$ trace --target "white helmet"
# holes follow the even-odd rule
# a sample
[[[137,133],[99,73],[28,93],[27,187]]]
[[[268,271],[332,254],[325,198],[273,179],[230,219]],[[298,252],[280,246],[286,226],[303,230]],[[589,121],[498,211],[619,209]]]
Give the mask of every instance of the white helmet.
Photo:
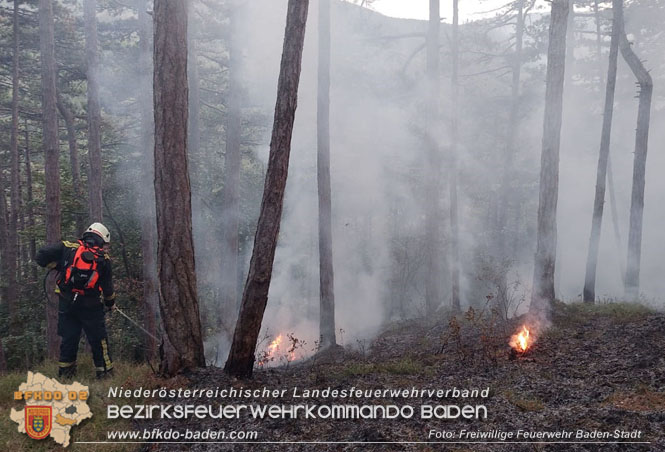
[[[103,239],[106,244],[110,243],[110,234],[107,228],[102,224],[97,222],[90,225],[89,228],[84,232],[89,233],[93,233],[99,236]]]

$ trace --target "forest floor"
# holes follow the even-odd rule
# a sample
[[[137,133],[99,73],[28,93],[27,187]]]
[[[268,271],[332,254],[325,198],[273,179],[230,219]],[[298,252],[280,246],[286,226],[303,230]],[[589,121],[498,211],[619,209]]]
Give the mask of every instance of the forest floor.
[[[665,451],[665,315],[634,304],[608,304],[595,306],[556,304],[549,326],[525,354],[515,354],[506,346],[509,336],[520,327],[522,319],[499,323],[473,310],[453,322],[406,323],[391,326],[364,350],[348,351],[340,347],[298,364],[255,371],[252,381],[244,382],[228,377],[220,368],[210,367],[187,376],[190,388],[287,388],[286,397],[270,399],[212,399],[204,397],[179,401],[194,404],[357,404],[379,404],[412,405],[416,411],[412,418],[382,419],[254,419],[249,415],[230,420],[152,420],[135,425],[140,430],[147,428],[173,429],[258,431],[258,441],[278,442],[282,444],[215,444],[143,445],[142,450],[382,450],[518,451],[639,450]],[[609,438],[605,444],[461,444],[460,430],[516,432],[563,431],[572,432],[572,438],[558,441],[601,441],[593,438],[576,438],[577,431],[593,432],[640,431],[640,438]],[[436,397],[396,398],[385,397],[344,399],[318,397],[294,398],[293,387],[304,389],[328,388],[459,389],[489,388],[489,397],[472,399]],[[421,419],[421,405],[487,405],[487,419]],[[453,439],[428,437],[431,430],[454,432]],[[423,444],[429,441],[452,441],[448,444]],[[335,444],[301,444],[305,442],[339,442]],[[642,441],[650,444],[627,444],[620,441]]]
[[[571,451],[594,450],[627,451],[665,451],[665,314],[638,305],[617,303],[592,306],[556,304],[550,323],[524,355],[513,352],[507,345],[510,336],[522,326],[523,317],[504,322],[472,310],[454,320],[441,318],[423,322],[412,321],[390,326],[370,344],[357,343],[353,350],[339,347],[289,365],[256,370],[248,382],[228,377],[220,368],[210,367],[168,380],[157,379],[148,367],[119,363],[113,380],[100,383],[91,378],[79,380],[90,387],[93,418],[73,429],[71,450],[115,451],[204,450],[357,450],[527,451]],[[190,419],[108,420],[106,414],[106,404],[145,404],[221,405],[411,405],[414,409],[414,417],[391,419],[304,419],[302,412],[297,419],[253,419],[247,412],[236,419]],[[111,444],[75,444],[80,441],[104,441],[109,430],[154,431],[254,431],[258,437],[245,443],[158,444],[154,443]],[[640,438],[609,438],[605,444],[533,444],[500,443],[478,444],[483,439],[461,438],[460,430],[475,432],[572,432],[572,438],[557,441],[601,441],[593,438],[575,438],[577,431],[592,432],[641,431]],[[244,398],[205,397],[146,399],[108,397],[109,385],[126,388],[255,389],[286,390],[284,397]],[[347,390],[354,387],[361,389],[490,389],[487,397],[468,398],[425,395],[411,398],[378,396],[366,398],[294,397],[294,390],[329,389]],[[13,373],[0,378],[0,439],[3,450],[60,450],[52,440],[34,441],[16,432],[16,425],[8,419],[9,406],[17,406],[10,396],[26,374]],[[487,419],[422,419],[420,413],[422,405],[486,405]],[[48,364],[38,370],[49,376],[57,372],[54,365]],[[430,432],[452,432],[453,438],[430,437]],[[80,375],[94,374],[83,366]],[[624,441],[643,441],[649,444],[628,444]],[[525,441],[514,437],[506,441]],[[483,441],[501,441],[498,437]]]

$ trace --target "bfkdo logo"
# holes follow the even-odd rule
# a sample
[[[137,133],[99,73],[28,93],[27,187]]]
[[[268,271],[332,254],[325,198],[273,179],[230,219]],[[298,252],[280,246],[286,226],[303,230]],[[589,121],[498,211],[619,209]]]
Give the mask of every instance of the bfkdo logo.
[[[52,406],[29,406],[25,405],[25,430],[29,437],[40,440],[48,437],[52,427]]]
[[[25,404],[19,409],[12,407],[10,411],[10,419],[17,424],[17,430],[19,434],[27,434],[31,439],[39,440],[50,438],[63,447],[67,447],[70,443],[70,430],[93,415],[87,403],[89,396],[89,388],[75,381],[70,384],[63,384],[40,373],[35,373],[28,371],[26,379],[13,394],[15,403],[21,401]]]

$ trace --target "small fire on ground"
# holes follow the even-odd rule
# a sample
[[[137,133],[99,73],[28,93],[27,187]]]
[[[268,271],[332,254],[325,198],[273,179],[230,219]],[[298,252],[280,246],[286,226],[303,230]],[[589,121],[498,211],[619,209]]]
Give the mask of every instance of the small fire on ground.
[[[294,361],[299,358],[296,355],[297,349],[303,347],[305,341],[301,341],[292,334],[279,334],[269,344],[265,349],[258,353],[257,365],[260,367],[283,364]]]
[[[533,342],[533,339],[527,326],[523,325],[519,331],[511,337],[509,344],[515,351],[522,353],[526,352]]]

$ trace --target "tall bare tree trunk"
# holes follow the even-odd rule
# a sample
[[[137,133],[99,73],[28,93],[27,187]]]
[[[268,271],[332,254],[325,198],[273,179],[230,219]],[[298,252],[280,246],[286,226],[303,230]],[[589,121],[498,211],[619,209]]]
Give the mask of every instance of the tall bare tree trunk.
[[[611,154],[608,155],[607,170],[607,186],[609,193],[611,211],[611,215],[616,246],[618,250],[622,250],[622,242],[618,216],[618,212],[612,166]],[[623,258],[619,256],[618,260],[619,268],[622,281],[625,283],[625,263]]]
[[[188,74],[189,92],[188,143],[189,165],[196,171],[204,166],[201,160],[200,149],[201,136],[200,129],[200,81],[199,77],[197,49],[194,33],[193,21],[194,15],[194,1],[190,0],[188,4]]]
[[[43,147],[45,155],[46,226],[46,243],[51,244],[61,241],[60,186],[59,163],[59,146],[56,98],[56,67],[54,47],[54,26],[51,0],[39,0],[40,53],[41,57],[42,91]],[[47,294],[50,298],[47,307],[47,357],[54,359],[58,357],[60,340],[57,331],[57,301],[52,299],[55,286],[55,276],[52,272],[46,283]]]
[[[13,11],[13,39],[12,46],[13,50],[12,73],[12,97],[11,108],[12,112],[10,145],[11,159],[10,199],[11,205],[8,224],[8,243],[6,256],[8,269],[7,296],[10,333],[15,334],[18,328],[16,307],[17,299],[17,283],[19,247],[18,232],[18,220],[20,213],[20,189],[19,178],[20,174],[18,141],[19,101],[19,30],[18,23],[19,5],[18,0],[14,0]]]
[[[452,46],[451,96],[451,141],[450,156],[451,162],[449,184],[450,208],[451,234],[450,243],[452,277],[451,282],[452,293],[451,295],[452,309],[455,311],[460,311],[460,288],[459,233],[457,179],[458,115],[459,86],[458,81],[459,57],[459,17],[458,0],[453,0]]]
[[[7,368],[6,355],[5,357],[4,348],[2,343],[2,339],[0,337],[0,374],[6,372]]]
[[[635,300],[639,295],[639,280],[641,253],[642,230],[646,163],[653,82],[649,73],[632,49],[623,27],[619,45],[623,57],[635,76],[640,87],[635,145],[629,229],[628,244],[628,252],[625,285],[626,299]]]
[[[98,76],[99,72],[98,63],[98,45],[96,11],[97,5],[96,0],[84,0],[85,43],[87,72],[87,106],[88,128],[88,151],[90,168],[88,184],[89,190],[89,206],[90,222],[103,221],[102,182],[101,133],[101,116],[99,100]]]
[[[442,170],[441,157],[441,151],[437,138],[440,118],[439,103],[439,49],[440,9],[439,0],[429,0],[429,19],[426,46],[426,70],[427,84],[426,115],[426,134],[428,153],[425,172],[426,207],[425,230],[427,245],[427,271],[425,283],[425,298],[426,312],[431,315],[440,305],[443,297],[442,282],[443,277],[442,264],[443,255],[442,250],[442,216],[440,199]]]
[[[234,2],[235,8],[230,18],[229,43],[229,63],[228,110],[225,123],[226,141],[224,164],[224,175],[222,193],[221,232],[222,236],[221,249],[221,283],[220,310],[222,329],[229,332],[231,336],[239,308],[238,279],[239,228],[240,220],[240,178],[242,157],[241,144],[242,127],[241,108],[241,91],[242,87],[239,74],[241,61],[239,41],[237,35],[237,26],[239,15],[240,2]]]
[[[555,297],[554,282],[557,237],[556,218],[558,195],[559,155],[563,100],[563,89],[565,74],[566,35],[569,0],[552,0],[551,20],[550,24],[546,84],[546,96],[542,145],[537,232],[537,248],[535,256],[534,273],[530,310],[537,313],[548,310]]]
[[[151,98],[152,93],[151,78],[150,21],[147,11],[147,0],[140,0],[138,4],[139,40],[139,85],[138,94],[140,106],[140,118],[141,122],[140,141],[141,164],[143,172],[140,194],[141,204],[141,241],[143,288],[143,317],[145,327],[153,336],[157,336],[158,310],[159,303],[156,258],[157,245],[155,238],[156,221],[155,216],[154,167],[152,131],[154,131],[153,112]],[[154,339],[146,335],[146,344],[147,354],[149,358],[156,356],[158,345]]]
[[[319,255],[320,289],[320,347],[325,348],[336,345],[335,326],[334,285],[332,235],[332,220],[330,166],[330,78],[331,39],[330,28],[331,23],[330,12],[330,0],[319,0],[319,34],[318,69],[317,126],[317,176],[318,198]]]
[[[590,238],[583,295],[584,302],[595,303],[595,289],[597,262],[604,206],[611,133],[618,58],[619,38],[623,32],[622,28],[623,20],[622,6],[623,0],[613,0],[613,21],[606,89],[604,111],[597,172],[597,177]]]
[[[11,270],[7,256],[9,244],[8,235],[8,218],[9,208],[7,204],[7,200],[5,194],[5,177],[3,171],[0,170],[0,298],[8,305],[13,302],[9,299],[9,289],[8,282],[10,279],[10,272]]]
[[[74,116],[59,94],[57,97],[57,106],[59,111],[65,122],[67,133],[67,137],[69,149],[70,163],[70,167],[72,178],[73,192],[77,200],[77,210],[75,217],[77,234],[80,236],[84,231],[85,226],[84,215],[81,209],[85,206],[85,199],[82,188],[78,147],[76,129]]]
[[[297,102],[297,96],[309,0],[289,0],[285,33],[271,143],[263,196],[249,272],[243,295],[241,308],[229,356],[225,366],[225,372],[238,377],[251,377],[255,358],[255,349],[267,300],[281,218],[287,176],[293,126]]]
[[[623,247],[622,243],[619,223],[618,218],[618,212],[613,177],[613,173],[611,161],[611,154],[608,154],[607,169],[607,188],[609,192],[609,196],[611,211],[611,217],[613,228],[615,242],[617,249],[620,253]],[[602,58],[602,41],[601,18],[599,8],[599,0],[594,0],[594,13],[596,28],[596,50],[598,62],[599,73],[599,77],[602,87],[605,83],[603,69],[601,64]],[[618,260],[622,282],[625,282],[625,266],[623,258],[619,257]]]
[[[155,1],[154,16],[154,94],[155,148],[154,147],[156,214],[158,251],[157,258],[161,315],[166,335],[160,348],[161,361],[160,370],[164,374],[173,376],[180,371],[205,365],[199,313],[192,232],[191,189],[188,171],[187,144],[188,93],[187,74],[187,0]]]
[[[565,87],[572,90],[573,84],[573,77],[575,73],[575,58],[574,54],[575,44],[575,14],[574,7],[576,0],[569,0],[569,13],[567,19],[566,57],[566,65],[568,81],[569,86]]]
[[[524,0],[519,0],[516,20],[515,35],[515,50],[511,64],[512,79],[511,84],[511,102],[508,129],[506,137],[505,153],[503,159],[502,178],[499,196],[500,196],[499,206],[497,214],[497,233],[498,243],[496,248],[498,257],[503,260],[513,258],[508,245],[510,237],[507,228],[507,218],[510,200],[513,193],[511,186],[514,173],[513,168],[516,150],[516,144],[519,127],[520,86],[524,29]]]
[[[29,130],[28,120],[25,118],[24,125],[25,129],[24,133],[25,147],[25,171],[26,175],[27,213],[27,227],[34,230],[35,223],[33,205],[33,187],[32,180],[31,157],[31,152]],[[30,257],[33,258],[36,254],[36,242],[34,234],[30,234],[29,245],[29,249]],[[35,282],[37,279],[37,266],[33,265],[30,265],[32,278]]]

